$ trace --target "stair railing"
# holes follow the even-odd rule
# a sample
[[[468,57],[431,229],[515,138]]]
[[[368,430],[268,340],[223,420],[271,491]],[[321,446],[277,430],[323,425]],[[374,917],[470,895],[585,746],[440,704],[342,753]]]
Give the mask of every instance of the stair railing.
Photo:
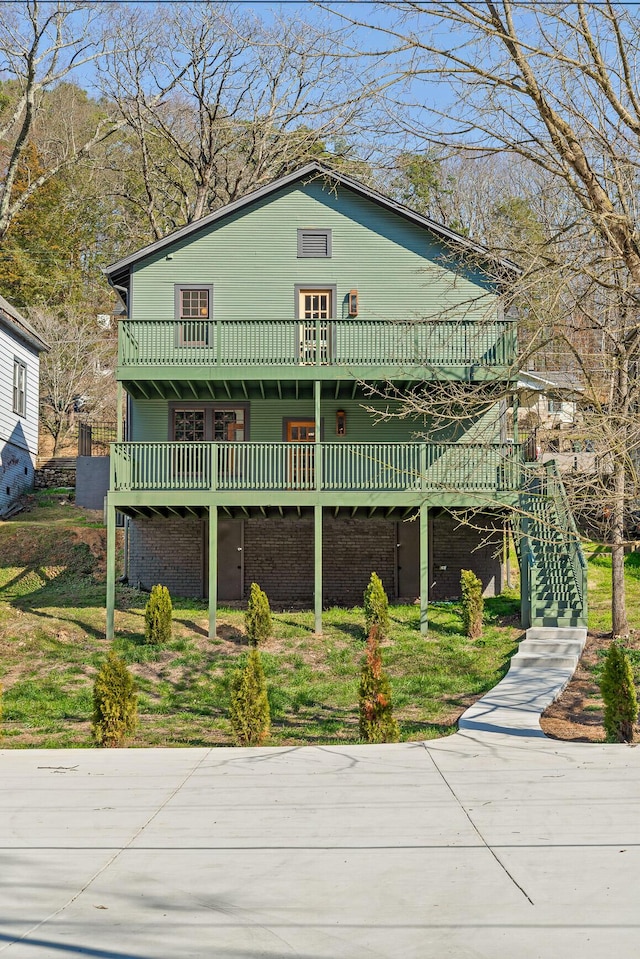
[[[579,594],[585,619],[587,615],[587,564],[581,547],[580,538],[573,516],[565,489],[557,465],[553,459],[545,463],[546,481],[546,493],[554,504],[559,528],[563,534],[566,542],[570,561],[574,574],[576,587]]]
[[[521,591],[521,615],[522,625],[526,628],[532,625],[535,614],[535,602],[537,583],[537,572],[534,552],[529,532],[529,520],[528,516],[523,516],[520,527],[520,537],[519,541],[520,557]]]

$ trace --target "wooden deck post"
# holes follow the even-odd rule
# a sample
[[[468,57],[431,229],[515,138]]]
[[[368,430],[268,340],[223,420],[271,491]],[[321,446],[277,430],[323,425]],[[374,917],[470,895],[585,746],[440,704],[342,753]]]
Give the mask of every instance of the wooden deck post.
[[[209,510],[209,528],[208,599],[209,623],[209,639],[215,639],[217,628],[217,582],[218,560],[218,509],[217,505],[210,505]]]
[[[107,641],[113,641],[115,634],[114,616],[115,612],[115,587],[116,535],[115,508],[111,505],[109,494],[107,494],[107,505],[106,509],[107,529],[106,583],[106,637]]]
[[[120,443],[123,441],[123,389],[122,384],[119,380],[117,383],[117,410],[116,415],[117,419],[116,426],[116,441]]]
[[[323,509],[321,505],[316,504],[314,508],[314,607],[315,621],[314,630],[317,635],[322,635],[322,615],[323,595],[322,566],[323,550],[322,533]]]
[[[423,502],[420,506],[419,522],[420,524],[420,630],[422,635],[427,635],[428,631],[428,607],[429,585],[429,555],[428,532],[429,508],[427,504]]]

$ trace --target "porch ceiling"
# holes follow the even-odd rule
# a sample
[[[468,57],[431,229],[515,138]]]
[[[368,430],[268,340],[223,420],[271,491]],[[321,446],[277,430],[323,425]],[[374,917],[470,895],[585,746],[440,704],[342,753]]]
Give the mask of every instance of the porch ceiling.
[[[217,401],[228,402],[273,399],[298,400],[313,400],[314,380],[271,379],[211,380],[190,379],[186,380],[123,380],[123,387],[136,399],[162,399],[168,401]],[[363,381],[353,378],[347,380],[324,380],[321,384],[321,398],[337,401],[351,399],[363,394]],[[367,379],[367,385],[374,389],[384,390],[387,381]],[[394,379],[394,385],[400,389],[415,385],[415,381]]]
[[[219,519],[230,519],[239,520],[251,518],[313,518],[314,510],[312,506],[225,506],[219,508]],[[417,508],[413,506],[408,507],[386,506],[333,506],[324,508],[326,515],[336,518],[383,518],[392,521],[403,521],[417,514]],[[118,507],[118,511],[131,518],[207,518],[209,510],[203,506],[131,506],[129,507]],[[442,511],[436,507],[433,512]]]

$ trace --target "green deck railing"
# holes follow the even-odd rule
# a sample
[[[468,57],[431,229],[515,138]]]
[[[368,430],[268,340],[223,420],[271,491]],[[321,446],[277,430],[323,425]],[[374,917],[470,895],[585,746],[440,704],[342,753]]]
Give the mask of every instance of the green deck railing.
[[[161,490],[280,491],[378,491],[507,492],[521,488],[522,447],[511,444],[451,443],[283,443],[128,442],[111,444],[111,489],[117,491]]]
[[[587,614],[587,563],[582,549],[581,542],[562,479],[556,463],[552,460],[545,463],[545,492],[553,502],[559,526],[565,540],[569,558],[575,579],[575,585],[583,606],[585,619]]]
[[[213,367],[305,366],[330,365],[347,367],[394,366],[454,367],[459,366],[508,366],[514,362],[516,351],[516,329],[513,320],[474,321],[470,320],[445,320],[402,322],[352,318],[341,320],[276,320],[242,319],[142,321],[131,319],[119,321],[119,363],[122,368],[166,365],[182,367],[206,366]]]

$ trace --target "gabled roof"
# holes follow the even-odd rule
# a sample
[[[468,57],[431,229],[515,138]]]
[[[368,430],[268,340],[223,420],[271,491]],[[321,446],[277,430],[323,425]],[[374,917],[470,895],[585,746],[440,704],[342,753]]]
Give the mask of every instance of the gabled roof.
[[[301,180],[308,181],[316,177],[325,177],[340,185],[428,230],[463,255],[470,255],[477,259],[490,274],[498,278],[518,276],[521,271],[517,265],[508,259],[496,257],[486,248],[427,217],[420,214],[361,183],[318,162],[314,161],[291,173],[281,177],[208,215],[185,226],[119,260],[104,269],[110,281],[115,285],[125,280],[132,265],[184,238],[197,233],[281,189]]]
[[[17,332],[22,338],[39,352],[45,351],[49,351],[49,346],[39,335],[30,323],[6,300],[0,295],[0,323],[12,331]]]

